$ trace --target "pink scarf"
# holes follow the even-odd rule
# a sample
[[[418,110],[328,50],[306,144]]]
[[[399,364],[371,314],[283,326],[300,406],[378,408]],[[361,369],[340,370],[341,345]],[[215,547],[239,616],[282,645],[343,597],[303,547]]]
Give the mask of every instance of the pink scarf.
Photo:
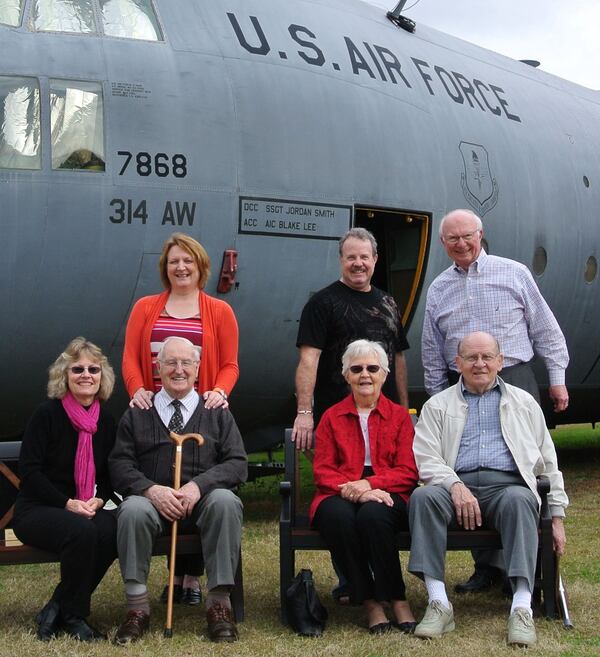
[[[89,409],[85,409],[75,398],[69,390],[61,402],[73,427],[79,432],[77,449],[75,459],[74,479],[75,479],[77,500],[86,501],[92,498],[94,494],[96,473],[92,445],[92,436],[97,430],[97,422],[99,417],[100,403],[96,398]]]

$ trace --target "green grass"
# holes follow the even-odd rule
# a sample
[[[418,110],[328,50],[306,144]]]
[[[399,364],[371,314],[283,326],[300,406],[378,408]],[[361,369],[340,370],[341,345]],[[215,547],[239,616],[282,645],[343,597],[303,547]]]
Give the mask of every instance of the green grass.
[[[33,617],[49,596],[58,577],[58,565],[0,567],[0,657],[140,656],[183,657],[207,656],[282,657],[480,657],[488,655],[503,657],[518,654],[504,644],[508,603],[498,592],[460,597],[450,593],[456,613],[457,630],[438,641],[426,642],[398,634],[372,638],[366,631],[361,609],[337,607],[332,601],[329,592],[335,581],[327,554],[323,552],[303,552],[297,558],[297,568],[308,567],[313,570],[319,593],[331,615],[325,633],[321,639],[299,638],[278,622],[278,478],[267,478],[243,487],[241,492],[245,508],[243,556],[244,560],[246,619],[240,626],[240,642],[233,645],[213,645],[205,638],[203,613],[196,609],[175,607],[173,640],[163,639],[164,608],[157,601],[166,573],[164,558],[155,558],[149,583],[153,604],[151,633],[137,645],[121,649],[104,642],[91,646],[62,638],[44,645],[35,639]],[[570,611],[576,629],[565,631],[560,622],[537,619],[538,645],[527,652],[528,657],[597,657],[600,653],[600,470],[600,451],[596,432],[569,427],[552,432],[558,445],[562,466],[571,503],[566,523],[568,544],[561,566],[570,601]],[[124,596],[117,567],[113,566],[94,596],[91,622],[103,629],[114,632],[124,613]],[[469,575],[471,568],[470,556],[465,553],[450,553],[447,562],[448,589]],[[415,578],[407,574],[408,597],[419,618],[426,604],[424,586]],[[310,499],[310,467],[303,467],[304,499]],[[406,564],[407,554],[401,554],[402,562]]]

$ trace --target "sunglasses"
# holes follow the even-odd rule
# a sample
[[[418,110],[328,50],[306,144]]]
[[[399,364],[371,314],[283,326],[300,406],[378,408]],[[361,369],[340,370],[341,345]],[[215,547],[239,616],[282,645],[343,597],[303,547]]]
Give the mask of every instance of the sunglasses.
[[[77,375],[83,373],[87,370],[88,374],[95,375],[101,372],[101,366],[92,365],[90,366],[73,366],[69,368],[72,373]]]
[[[354,374],[359,374],[365,369],[370,373],[376,373],[382,368],[378,365],[371,364],[365,366],[357,365],[353,365],[349,367],[350,372]]]

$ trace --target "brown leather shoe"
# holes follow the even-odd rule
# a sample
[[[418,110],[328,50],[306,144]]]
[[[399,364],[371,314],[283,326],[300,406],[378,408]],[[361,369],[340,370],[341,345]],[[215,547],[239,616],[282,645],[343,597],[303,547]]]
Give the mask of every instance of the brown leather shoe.
[[[132,610],[127,613],[125,621],[120,626],[115,636],[114,643],[121,645],[125,645],[136,641],[141,638],[144,633],[149,630],[149,615],[140,610]]]
[[[211,640],[218,643],[223,642],[233,642],[238,640],[238,632],[235,624],[233,620],[233,615],[231,610],[220,603],[216,601],[207,611],[208,635]]]

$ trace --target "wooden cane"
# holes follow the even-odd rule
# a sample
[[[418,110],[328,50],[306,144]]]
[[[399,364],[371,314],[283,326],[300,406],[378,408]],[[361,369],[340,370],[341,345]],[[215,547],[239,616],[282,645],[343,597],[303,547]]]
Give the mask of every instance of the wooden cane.
[[[167,610],[166,621],[164,632],[165,638],[172,638],[172,625],[174,582],[176,555],[176,547],[178,527],[178,521],[174,520],[172,524],[170,551],[170,565],[168,583]],[[199,433],[190,433],[182,435],[171,432],[170,435],[171,440],[176,444],[174,468],[174,482],[173,487],[176,491],[180,488],[182,457],[182,451],[183,443],[190,439],[195,440],[200,447],[204,442],[204,438]]]

